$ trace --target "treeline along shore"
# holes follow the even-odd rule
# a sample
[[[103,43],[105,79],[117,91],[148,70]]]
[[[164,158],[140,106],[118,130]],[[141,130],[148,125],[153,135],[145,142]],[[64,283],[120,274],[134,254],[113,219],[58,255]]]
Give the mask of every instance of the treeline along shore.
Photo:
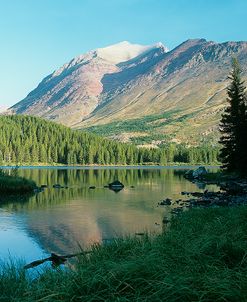
[[[89,165],[116,165],[155,164],[165,165],[169,163],[211,164],[215,164],[219,163],[219,148],[216,146],[203,145],[201,146],[189,147],[182,144],[169,143],[161,145],[160,148],[139,148],[134,145],[122,143],[100,137],[96,135],[89,133],[71,129],[64,126],[35,117],[29,116],[18,116],[0,116],[0,165],[16,164],[20,165],[25,164],[40,164]]]

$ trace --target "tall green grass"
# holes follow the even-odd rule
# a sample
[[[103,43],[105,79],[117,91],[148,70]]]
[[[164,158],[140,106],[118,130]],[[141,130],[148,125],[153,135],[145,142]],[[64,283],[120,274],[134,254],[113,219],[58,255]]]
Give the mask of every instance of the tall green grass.
[[[12,173],[8,174],[3,170],[0,170],[0,194],[5,194],[3,193],[10,194],[16,194],[32,192],[36,187],[36,185],[34,181],[26,179],[22,177],[20,177],[16,174],[16,170],[12,170]]]
[[[121,301],[167,301],[172,302],[211,301],[247,301],[247,207],[242,206],[233,208],[194,209],[183,213],[172,221],[171,225],[167,231],[156,237],[130,238],[120,239],[107,246],[94,246],[90,257],[81,257],[78,261],[74,270],[63,270],[59,269],[55,271],[47,270],[33,281],[27,278],[24,271],[13,266],[2,269],[0,276],[0,301]]]

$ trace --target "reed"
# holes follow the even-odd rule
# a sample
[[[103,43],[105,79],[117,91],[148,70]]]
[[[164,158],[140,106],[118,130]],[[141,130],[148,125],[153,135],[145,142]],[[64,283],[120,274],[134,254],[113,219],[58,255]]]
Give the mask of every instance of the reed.
[[[54,270],[48,269],[34,279],[27,278],[29,272],[15,265],[3,266],[0,275],[0,301],[23,301],[161,301],[175,302],[180,301],[247,301],[247,238],[246,234],[247,224],[247,207],[240,206],[232,208],[193,209],[183,213],[173,219],[168,230],[162,234],[155,237],[144,236],[140,238],[131,237],[115,240],[111,245],[93,245],[91,254],[79,257],[74,269],[70,270],[58,269]]]

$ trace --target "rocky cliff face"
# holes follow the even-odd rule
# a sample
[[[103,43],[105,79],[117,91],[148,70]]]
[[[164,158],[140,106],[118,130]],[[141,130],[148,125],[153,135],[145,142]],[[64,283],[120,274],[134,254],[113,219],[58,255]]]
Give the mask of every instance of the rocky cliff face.
[[[75,128],[86,128],[99,125],[107,125],[113,135],[118,123],[125,121],[125,126],[122,130],[128,137],[141,135],[150,136],[154,133],[159,134],[162,140],[168,137],[176,141],[193,140],[214,135],[217,131],[217,126],[226,98],[227,77],[231,69],[231,57],[237,56],[243,69],[243,78],[247,76],[247,42],[228,42],[219,44],[200,39],[186,41],[174,49],[170,51],[160,43],[152,46],[142,46],[124,42],[108,47],[90,52],[74,59],[47,77],[23,100],[11,108],[12,112],[36,115],[57,121]],[[132,120],[137,120],[137,125],[145,123],[146,127],[131,129]]]
[[[75,58],[47,77],[23,100],[11,108],[15,113],[35,115],[55,120],[70,126],[89,116],[97,107],[101,101],[101,95],[108,90],[112,90],[116,83],[111,81],[104,83],[102,80],[105,75],[112,75],[121,71],[127,68],[123,62],[130,62],[139,57],[158,51],[166,52],[166,48],[160,44],[152,46],[144,46],[123,42],[115,45],[93,51]]]

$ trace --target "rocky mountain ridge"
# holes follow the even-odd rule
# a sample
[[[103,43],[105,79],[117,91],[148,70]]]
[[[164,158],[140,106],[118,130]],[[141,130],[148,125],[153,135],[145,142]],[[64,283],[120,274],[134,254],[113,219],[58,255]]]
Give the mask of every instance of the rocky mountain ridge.
[[[243,78],[247,77],[247,42],[232,42],[218,43],[201,39],[195,39],[186,41],[170,51],[160,43],[150,46],[143,46],[129,43],[125,41],[108,47],[92,51],[75,58],[47,77],[23,100],[15,105],[10,110],[15,113],[35,115],[56,121],[77,129],[86,128],[97,133],[121,139],[122,134],[129,140],[138,137],[145,137],[144,141],[155,145],[168,139],[179,142],[213,139],[217,140],[217,125],[222,111],[226,103],[226,88],[228,84],[227,77],[231,69],[231,60],[234,55],[238,58],[243,70]]]

